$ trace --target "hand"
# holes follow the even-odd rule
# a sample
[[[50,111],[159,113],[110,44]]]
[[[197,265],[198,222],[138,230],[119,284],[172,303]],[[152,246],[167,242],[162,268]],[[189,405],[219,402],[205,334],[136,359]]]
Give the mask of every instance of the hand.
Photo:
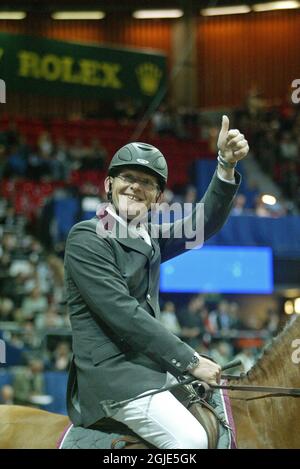
[[[224,115],[222,119],[222,126],[219,135],[217,145],[222,157],[228,162],[234,163],[244,158],[248,154],[249,150],[248,143],[243,134],[241,134],[239,130],[235,129],[229,130],[229,120],[228,116]]]
[[[200,359],[200,362],[198,366],[189,372],[194,376],[194,377],[200,380],[202,380],[209,384],[218,384],[220,381],[221,371],[221,367],[217,364],[210,360],[200,356],[199,361]]]

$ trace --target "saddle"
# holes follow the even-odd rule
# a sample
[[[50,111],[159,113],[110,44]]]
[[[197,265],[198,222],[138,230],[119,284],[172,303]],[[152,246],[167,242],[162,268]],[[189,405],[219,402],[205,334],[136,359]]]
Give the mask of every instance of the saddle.
[[[213,410],[204,404],[200,403],[193,403],[189,408],[190,411],[194,416],[201,424],[204,428],[206,432],[208,439],[208,449],[213,449],[217,448],[219,436],[218,422]],[[144,440],[142,440],[139,436],[125,435],[123,437],[112,439],[111,449],[116,449],[122,445],[122,449],[150,449],[155,448]]]
[[[219,427],[220,419],[212,406],[204,399],[199,397],[197,392],[192,385],[187,385],[178,388],[172,391],[175,396],[192,414],[202,425],[206,432],[208,440],[208,449],[216,449],[219,439]],[[147,442],[136,435],[126,435],[112,440],[111,449],[117,449],[123,442],[123,449],[147,449],[154,448]]]
[[[155,447],[134,433],[125,425],[110,418],[104,418],[89,428],[77,427],[71,426],[63,438],[63,442],[58,446],[63,449],[84,449],[88,448],[101,449],[154,449]],[[229,443],[228,432],[230,429],[222,416],[215,410],[216,404],[213,399],[210,399],[209,392],[200,393],[198,389],[192,385],[185,385],[176,388],[171,391],[174,395],[192,414],[201,424],[207,433],[209,449],[220,448],[229,448]],[[219,444],[223,438],[222,445]],[[221,439],[220,436],[220,428],[221,430]]]

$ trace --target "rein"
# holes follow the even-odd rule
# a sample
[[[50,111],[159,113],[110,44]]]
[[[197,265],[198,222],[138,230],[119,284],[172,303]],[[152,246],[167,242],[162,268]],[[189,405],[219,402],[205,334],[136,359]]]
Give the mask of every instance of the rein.
[[[228,384],[224,385],[207,385],[213,389],[226,389],[236,391],[246,391],[264,393],[268,393],[268,395],[261,397],[267,397],[271,396],[278,397],[287,396],[300,397],[300,388],[296,388],[274,387],[264,386],[242,385],[232,385]]]
[[[101,404],[107,416],[110,417],[115,413],[114,409],[117,409],[129,403],[145,397],[152,396],[167,391],[171,391],[179,387],[189,385],[195,385],[200,398],[205,399],[209,392],[210,392],[214,389],[225,389],[235,391],[241,391],[261,393],[269,393],[262,396],[258,396],[253,398],[245,398],[245,400],[257,399],[267,397],[281,397],[285,396],[300,397],[300,388],[293,388],[277,387],[263,386],[241,385],[219,384],[210,384],[198,380],[191,376],[192,377],[184,378],[177,383],[154,391],[147,392],[137,397],[116,402],[110,400],[102,401]],[[240,360],[234,360],[222,367],[222,371],[242,364]],[[222,374],[221,378],[227,378],[231,375]],[[238,375],[233,378],[239,379]]]

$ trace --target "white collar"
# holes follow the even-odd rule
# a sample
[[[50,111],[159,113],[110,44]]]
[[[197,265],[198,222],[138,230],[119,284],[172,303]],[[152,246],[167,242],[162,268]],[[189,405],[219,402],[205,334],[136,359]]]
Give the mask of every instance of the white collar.
[[[151,239],[148,232],[145,224],[139,224],[139,226],[135,226],[135,227],[130,225],[128,226],[127,222],[121,217],[117,214],[113,206],[109,204],[106,208],[106,212],[108,213],[123,226],[126,227],[134,233],[138,233],[138,236],[142,237],[145,242],[150,246],[152,246]]]
[[[108,205],[105,210],[106,210],[107,214],[108,213],[115,219],[123,226],[127,226],[127,224],[124,219],[117,214],[114,209],[111,205]]]

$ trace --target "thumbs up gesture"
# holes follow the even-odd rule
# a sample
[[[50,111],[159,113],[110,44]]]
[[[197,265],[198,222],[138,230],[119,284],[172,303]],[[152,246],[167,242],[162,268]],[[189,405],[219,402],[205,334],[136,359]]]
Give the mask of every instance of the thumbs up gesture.
[[[222,122],[222,126],[219,135],[217,145],[223,159],[230,163],[234,163],[244,158],[248,154],[249,150],[248,143],[243,134],[241,134],[239,130],[235,129],[229,130],[229,119],[227,115],[223,115]]]

